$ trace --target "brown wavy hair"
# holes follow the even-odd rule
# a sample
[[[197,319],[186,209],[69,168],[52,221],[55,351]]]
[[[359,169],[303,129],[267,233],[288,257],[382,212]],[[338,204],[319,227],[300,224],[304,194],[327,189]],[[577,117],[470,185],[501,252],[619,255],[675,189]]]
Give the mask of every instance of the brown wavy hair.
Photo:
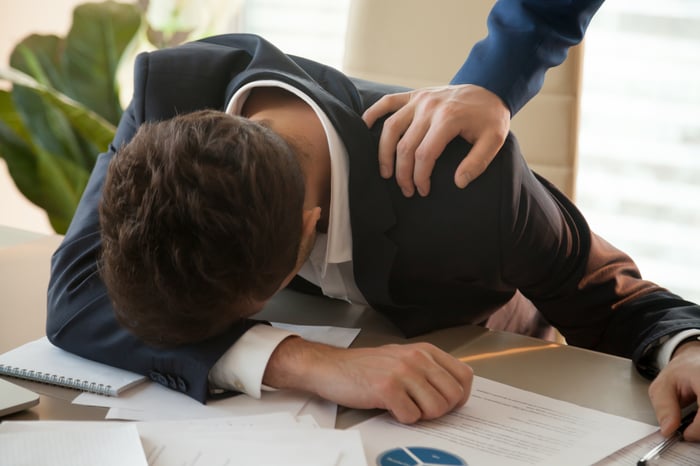
[[[214,111],[201,111],[178,116],[170,120],[144,124],[132,140],[118,151],[109,164],[99,214],[102,236],[101,273],[120,323],[144,341],[159,346],[179,345],[202,340],[215,335],[245,316],[251,300],[263,300],[272,296],[295,265],[301,237],[304,193],[304,178],[295,152],[283,139],[269,129],[246,119]]]

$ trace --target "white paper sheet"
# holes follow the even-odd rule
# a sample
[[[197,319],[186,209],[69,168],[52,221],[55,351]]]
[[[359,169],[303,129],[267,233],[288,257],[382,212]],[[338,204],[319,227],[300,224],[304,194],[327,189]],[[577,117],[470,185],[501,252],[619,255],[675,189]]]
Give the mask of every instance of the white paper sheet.
[[[297,415],[298,418],[306,415],[311,416],[319,427],[331,429],[335,428],[338,408],[337,404],[319,397],[314,396],[310,398]]]
[[[125,465],[136,466],[146,466],[147,462],[135,425],[118,424],[99,429],[62,430],[56,429],[28,429],[21,431],[0,430],[0,466],[121,466]],[[2,427],[9,423],[3,422]]]
[[[213,464],[290,465],[308,466],[317,464],[327,466],[358,466],[365,465],[364,453],[359,434],[355,431],[348,431],[325,429],[296,428],[292,429],[239,430],[187,432],[186,437],[179,432],[162,432],[141,433],[141,438],[150,466],[167,466],[181,464],[208,466]]]
[[[407,459],[414,461],[405,464],[429,464],[451,458],[455,462],[442,464],[497,464],[501,466],[543,465],[562,466],[589,465],[655,431],[657,427],[590,409],[515,388],[475,376],[471,397],[465,406],[439,419],[414,425],[401,425],[388,415],[382,415],[364,422],[355,427],[361,432],[369,464],[381,466],[399,464]]]
[[[255,399],[246,395],[239,395],[217,400],[211,400],[203,404],[182,393],[167,388],[157,383],[149,382],[126,392],[118,397],[106,397],[84,393],[75,398],[73,404],[108,407],[115,410],[107,414],[107,419],[148,420],[163,420],[196,419],[249,415],[285,411],[295,415],[300,411],[310,398],[310,394],[288,391],[263,392],[261,399]]]
[[[219,418],[204,420],[142,422],[136,423],[62,421],[17,421],[0,424],[0,436],[41,432],[46,434],[60,432],[81,435],[85,432],[96,432],[107,431],[115,425],[128,425],[138,429],[138,445],[150,466],[179,466],[185,464],[192,466],[206,466],[218,464],[288,466],[366,466],[364,452],[358,432],[319,428],[309,416],[295,417],[287,413],[272,413],[266,415]],[[108,447],[111,439],[105,438],[101,447]]]
[[[349,347],[358,335],[361,329],[357,328],[351,328],[327,326],[316,326],[289,324],[285,323],[273,322],[270,324],[274,327],[287,330],[298,334],[307,340],[344,348]]]

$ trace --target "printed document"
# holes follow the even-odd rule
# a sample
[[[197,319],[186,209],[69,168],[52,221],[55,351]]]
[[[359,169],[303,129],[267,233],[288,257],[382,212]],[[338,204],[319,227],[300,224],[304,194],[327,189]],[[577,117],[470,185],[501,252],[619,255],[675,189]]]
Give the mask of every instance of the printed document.
[[[400,424],[386,413],[355,426],[361,433],[368,464],[383,466],[401,464],[421,465],[444,464],[464,465],[495,464],[503,466],[543,465],[562,466],[590,465],[657,430],[654,426],[561,401],[475,376],[471,397],[465,406],[439,419],[411,425]]]

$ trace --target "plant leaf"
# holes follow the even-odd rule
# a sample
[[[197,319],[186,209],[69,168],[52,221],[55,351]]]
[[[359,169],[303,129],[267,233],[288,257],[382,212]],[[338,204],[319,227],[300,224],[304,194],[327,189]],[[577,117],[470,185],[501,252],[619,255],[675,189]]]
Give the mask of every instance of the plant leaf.
[[[30,35],[19,43],[12,52],[10,62],[15,69],[0,67],[0,79],[12,82],[12,92],[0,91],[0,154],[7,162],[10,173],[19,189],[28,199],[44,209],[57,232],[64,233],[71,219],[99,152],[106,150],[114,136],[122,112],[117,83],[117,70],[120,60],[140,29],[142,14],[137,5],[108,1],[80,5],[75,9],[71,29],[65,39],[52,35]]]
[[[45,86],[60,89],[65,89],[65,78],[60,68],[60,58],[64,45],[63,40],[57,36],[53,35],[42,35],[32,34],[21,41],[14,49],[10,57],[10,66],[25,73],[33,78],[38,82]]]
[[[9,172],[17,187],[27,199],[45,210],[54,229],[59,233],[65,233],[89,176],[90,171],[86,167],[50,153],[35,144],[32,138],[33,133],[29,132],[15,110],[11,94],[5,91],[0,91],[0,154],[6,161]]]
[[[14,85],[11,93],[4,91],[0,92],[0,154],[6,161],[11,175],[20,191],[31,201],[45,210],[54,229],[59,233],[65,233],[99,152],[106,149],[114,136],[115,128],[94,112],[52,89],[44,87],[28,76],[13,70],[1,69],[0,78],[11,78]]]
[[[86,103],[95,111],[116,126],[122,113],[119,97],[118,83],[116,79],[119,62],[125,51],[140,28],[142,14],[136,5],[108,1],[101,3],[90,3],[79,5],[74,11],[73,24],[66,38],[66,48],[62,58],[63,69],[71,84],[70,92],[63,91],[69,96],[80,102]]]

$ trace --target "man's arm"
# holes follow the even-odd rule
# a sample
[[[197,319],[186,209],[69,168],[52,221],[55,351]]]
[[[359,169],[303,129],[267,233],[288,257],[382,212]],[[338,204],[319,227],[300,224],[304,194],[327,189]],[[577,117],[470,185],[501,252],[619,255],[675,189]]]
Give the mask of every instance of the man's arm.
[[[581,212],[551,184],[530,172],[522,157],[513,157],[515,150],[503,151],[493,166],[505,166],[504,177],[509,180],[501,198],[501,267],[504,281],[517,287],[566,338],[569,344],[631,358],[642,375],[655,380],[650,388],[651,401],[664,434],[669,435],[680,423],[680,410],[700,397],[700,344],[696,341],[700,324],[700,306],[682,299],[654,283],[643,279],[633,260],[590,230]],[[700,419],[688,430],[687,439],[700,441]],[[668,365],[665,353],[675,349],[675,354]]]
[[[451,84],[472,84],[480,86],[499,96],[514,116],[541,89],[547,69],[562,64],[568,53],[568,49],[581,41],[592,18],[602,4],[604,0],[498,0],[494,6],[487,20],[488,36],[474,46],[467,59],[452,79]]]
[[[399,422],[408,423],[440,417],[455,408],[464,405],[469,397],[473,376],[471,368],[443,351],[427,343],[403,345],[388,345],[375,348],[344,349],[306,341],[297,337],[290,337],[282,342],[273,353],[265,372],[263,382],[272,387],[294,389],[309,392],[347,407],[363,409],[377,408],[388,410]]]
[[[469,154],[457,168],[454,179],[457,186],[463,188],[482,173],[493,159],[507,136],[511,118],[541,89],[546,71],[564,61],[570,47],[580,42],[592,17],[604,0],[498,0],[488,18],[488,36],[474,46],[467,59],[448,86],[421,90],[388,96],[367,110],[363,117],[370,127],[381,116],[391,112],[396,112],[386,122],[381,138],[379,157],[382,177],[388,178],[395,172],[398,183],[405,195],[412,196],[416,188],[423,197],[430,192],[430,177],[435,162],[449,141],[459,135],[473,144]]]

